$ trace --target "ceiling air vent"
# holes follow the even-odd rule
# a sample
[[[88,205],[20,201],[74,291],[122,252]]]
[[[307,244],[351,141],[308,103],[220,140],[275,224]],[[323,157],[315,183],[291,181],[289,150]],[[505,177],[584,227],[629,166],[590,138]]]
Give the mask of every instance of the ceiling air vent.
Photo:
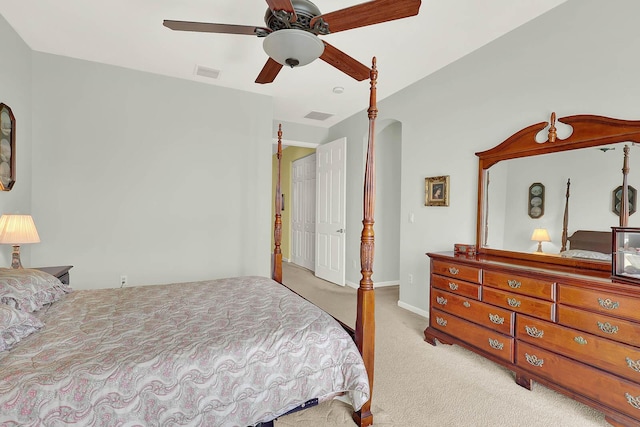
[[[195,74],[199,76],[215,79],[219,78],[220,71],[215,69],[210,68],[198,65],[196,67]]]
[[[333,116],[334,114],[312,111],[305,116],[303,117],[314,120],[323,121]]]

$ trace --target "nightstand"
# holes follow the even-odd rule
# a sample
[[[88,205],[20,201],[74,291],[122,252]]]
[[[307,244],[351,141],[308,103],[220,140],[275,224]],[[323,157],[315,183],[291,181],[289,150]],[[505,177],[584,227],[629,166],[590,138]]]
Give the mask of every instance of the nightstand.
[[[74,266],[54,266],[50,267],[39,267],[35,269],[48,273],[56,277],[64,284],[70,285],[70,281],[69,270]]]

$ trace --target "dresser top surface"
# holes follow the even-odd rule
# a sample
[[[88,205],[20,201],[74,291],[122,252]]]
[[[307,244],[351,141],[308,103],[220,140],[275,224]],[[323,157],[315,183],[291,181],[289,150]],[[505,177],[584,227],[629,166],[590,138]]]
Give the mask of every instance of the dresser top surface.
[[[551,264],[546,264],[542,261],[538,263],[533,263],[529,261],[497,257],[479,254],[474,256],[459,255],[451,251],[445,252],[432,252],[425,254],[432,259],[472,266],[483,269],[497,270],[534,277],[545,277],[575,285],[589,284],[606,287],[613,287],[617,290],[621,290],[634,293],[640,293],[640,286],[624,283],[620,283],[613,280],[610,273],[567,267],[561,267]]]

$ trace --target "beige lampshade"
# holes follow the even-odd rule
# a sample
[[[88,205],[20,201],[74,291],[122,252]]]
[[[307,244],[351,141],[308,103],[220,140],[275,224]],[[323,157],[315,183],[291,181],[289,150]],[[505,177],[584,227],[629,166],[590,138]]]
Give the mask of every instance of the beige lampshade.
[[[547,230],[543,228],[537,228],[539,229],[534,229],[531,239],[532,241],[543,242],[550,242],[550,238]]]
[[[7,244],[18,245],[30,243],[36,243],[41,242],[33,220],[30,215],[5,215],[0,216],[0,244]]]

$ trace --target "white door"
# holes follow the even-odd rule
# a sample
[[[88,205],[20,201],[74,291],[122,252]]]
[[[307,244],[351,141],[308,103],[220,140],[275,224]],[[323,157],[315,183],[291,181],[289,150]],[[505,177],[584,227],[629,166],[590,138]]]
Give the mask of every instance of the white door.
[[[316,150],[316,186],[316,249],[315,272],[316,276],[339,285],[345,286],[345,252],[346,200],[346,138],[342,138],[332,142],[318,146]]]
[[[292,262],[309,269],[313,271],[315,267],[315,241],[316,189],[316,155],[313,154],[293,162],[292,167],[292,194],[291,203],[292,209],[291,220]]]

